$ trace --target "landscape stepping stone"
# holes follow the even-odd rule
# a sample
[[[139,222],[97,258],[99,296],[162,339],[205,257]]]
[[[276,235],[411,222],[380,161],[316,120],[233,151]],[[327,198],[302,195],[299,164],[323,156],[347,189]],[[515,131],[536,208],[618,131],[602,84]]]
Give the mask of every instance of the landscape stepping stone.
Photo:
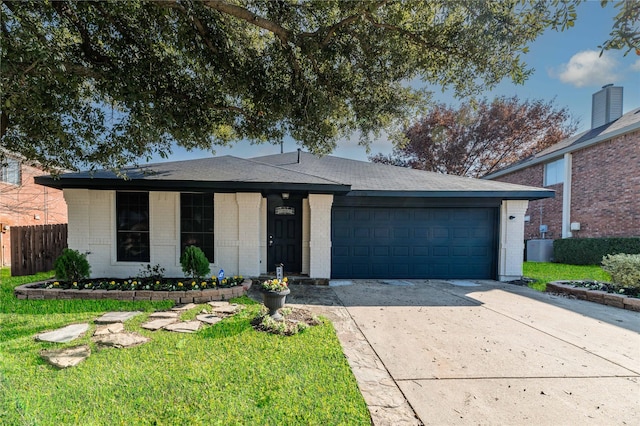
[[[236,313],[243,308],[242,306],[235,304],[229,304],[231,305],[224,306],[214,307],[212,311],[215,313],[217,313],[225,315],[232,315]]]
[[[89,329],[89,324],[85,323],[80,324],[72,324],[56,330],[39,334],[35,337],[37,341],[42,341],[58,343],[62,343],[71,341],[76,339],[82,336]]]
[[[201,322],[196,320],[188,321],[174,323],[169,325],[165,326],[165,330],[177,332],[188,333],[193,333],[199,330],[202,324]]]
[[[193,303],[189,303],[187,304],[173,307],[172,310],[175,311],[184,311],[192,309],[196,307],[197,307],[197,305]]]
[[[76,366],[90,356],[91,352],[89,345],[83,345],[75,347],[49,350],[45,350],[41,352],[41,357],[54,366],[60,368],[64,368]]]
[[[102,336],[94,337],[93,339],[95,343],[101,346],[105,347],[122,348],[126,348],[135,346],[147,343],[150,339],[146,337],[136,333],[118,333],[116,334],[111,334]]]
[[[141,325],[141,327],[153,331],[158,330],[176,322],[180,320],[176,317],[172,318],[157,318],[147,322]]]
[[[157,319],[158,318],[178,318],[180,314],[180,312],[176,311],[158,311],[160,312],[155,312],[149,315],[149,318]]]
[[[94,333],[94,336],[100,336],[104,335],[120,333],[124,332],[124,327],[123,323],[117,322],[119,323],[114,323],[102,325],[98,325]]]
[[[217,323],[223,319],[223,318],[213,314],[201,314],[196,317],[197,320],[212,325]]]
[[[221,307],[228,306],[230,303],[227,301],[211,301],[206,303],[215,308],[217,307]]]
[[[135,311],[133,312],[110,312],[106,313],[99,318],[95,320],[95,324],[104,324],[120,322],[124,322],[142,313],[143,312]]]

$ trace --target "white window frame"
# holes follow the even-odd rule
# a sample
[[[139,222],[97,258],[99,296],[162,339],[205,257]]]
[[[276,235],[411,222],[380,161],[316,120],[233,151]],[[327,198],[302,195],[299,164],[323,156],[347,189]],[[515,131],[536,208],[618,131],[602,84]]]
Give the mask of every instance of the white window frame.
[[[22,177],[21,162],[18,160],[13,158],[5,157],[4,164],[0,164],[0,182],[17,186],[20,186],[22,183]]]
[[[563,157],[545,164],[544,169],[544,187],[549,186],[561,183],[564,183],[564,168],[565,162]]]

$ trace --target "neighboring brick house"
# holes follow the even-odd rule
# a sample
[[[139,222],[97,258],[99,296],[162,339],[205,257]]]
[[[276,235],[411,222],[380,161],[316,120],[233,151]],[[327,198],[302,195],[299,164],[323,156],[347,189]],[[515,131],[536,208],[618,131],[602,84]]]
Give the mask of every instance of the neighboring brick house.
[[[491,180],[548,188],[556,191],[556,197],[531,201],[526,214],[525,239],[550,238],[625,237],[640,236],[640,107],[622,115],[622,88],[609,85],[593,95],[592,126],[590,130],[562,141],[521,162],[484,177]],[[548,229],[543,235],[540,227]]]
[[[61,190],[41,186],[34,183],[34,177],[47,174],[46,172],[21,160],[17,156],[7,155],[4,164],[0,165],[0,230],[0,265],[7,266],[11,264],[11,227],[20,226],[55,224],[67,223],[67,207]]]

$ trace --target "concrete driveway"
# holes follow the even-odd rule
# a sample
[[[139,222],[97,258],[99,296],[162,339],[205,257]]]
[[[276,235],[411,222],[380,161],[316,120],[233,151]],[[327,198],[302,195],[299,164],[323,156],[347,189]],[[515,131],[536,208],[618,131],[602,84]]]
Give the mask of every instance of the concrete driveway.
[[[640,425],[640,314],[598,304],[539,293],[525,287],[488,281],[358,281],[333,283],[331,288],[312,287],[293,291],[288,302],[304,304],[311,309],[323,311],[333,320],[338,336],[376,424],[414,424],[587,425]]]

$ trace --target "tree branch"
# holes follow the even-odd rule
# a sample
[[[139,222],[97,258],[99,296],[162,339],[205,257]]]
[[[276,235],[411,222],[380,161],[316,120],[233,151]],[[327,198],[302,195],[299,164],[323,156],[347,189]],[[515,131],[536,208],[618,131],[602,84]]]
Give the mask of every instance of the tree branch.
[[[263,18],[256,14],[244,8],[224,2],[220,0],[205,0],[202,4],[210,8],[245,21],[249,23],[264,29],[276,35],[280,39],[283,44],[287,44],[291,38],[291,33],[287,30],[273,21]]]
[[[91,41],[91,36],[87,28],[83,24],[76,14],[70,8],[68,4],[61,2],[52,2],[53,9],[63,18],[67,19],[73,24],[80,34],[82,41],[81,48],[88,60],[98,63],[110,63],[110,58],[97,51],[94,47]]]
[[[219,53],[219,50],[215,47],[211,41],[208,36],[208,32],[198,17],[191,13],[183,6],[176,1],[178,0],[172,0],[168,1],[162,0],[156,0],[155,4],[162,7],[168,7],[179,11],[189,18],[207,46],[213,53]]]

